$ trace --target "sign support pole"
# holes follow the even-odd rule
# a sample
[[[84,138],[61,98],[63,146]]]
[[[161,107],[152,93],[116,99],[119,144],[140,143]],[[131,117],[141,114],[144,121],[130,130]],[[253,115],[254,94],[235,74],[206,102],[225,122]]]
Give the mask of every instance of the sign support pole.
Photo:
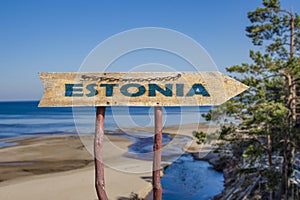
[[[95,185],[97,193],[98,199],[101,200],[109,200],[105,191],[104,170],[104,166],[102,158],[103,148],[104,129],[104,125],[105,113],[106,107],[102,106],[100,107],[96,107],[96,123],[95,127],[94,148],[94,153],[95,159],[94,157],[95,165]]]
[[[162,107],[160,106],[156,106],[158,107],[154,107],[155,117],[155,130],[154,143],[153,150],[154,154],[153,161],[153,174],[152,178],[153,190],[153,199],[156,200],[162,200],[162,188],[160,180],[160,173],[161,161],[162,141]]]

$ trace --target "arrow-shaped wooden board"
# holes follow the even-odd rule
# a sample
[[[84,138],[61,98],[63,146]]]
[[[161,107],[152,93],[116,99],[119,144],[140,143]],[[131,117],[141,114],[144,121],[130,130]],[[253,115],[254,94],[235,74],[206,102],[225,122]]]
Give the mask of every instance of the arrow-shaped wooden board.
[[[219,72],[134,72],[127,73],[123,72],[91,73],[69,72],[63,73],[39,73],[44,86],[44,94],[39,104],[39,107],[91,106],[198,106],[219,105],[246,90],[247,86]]]

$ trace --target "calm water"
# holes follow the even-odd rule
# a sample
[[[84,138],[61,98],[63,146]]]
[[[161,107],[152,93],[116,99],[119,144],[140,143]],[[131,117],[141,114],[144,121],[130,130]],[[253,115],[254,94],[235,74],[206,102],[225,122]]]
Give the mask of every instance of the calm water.
[[[162,177],[161,182],[163,189],[162,199],[167,200],[176,200],[180,199],[189,200],[208,200],[213,199],[213,197],[222,192],[224,188],[223,183],[223,173],[215,171],[209,163],[204,161],[194,160],[190,154],[184,154],[165,170],[165,175]],[[153,200],[153,193],[150,193],[146,200]]]
[[[0,139],[27,135],[52,134],[76,134],[77,132],[84,133],[94,133],[95,108],[91,107],[69,108],[37,108],[38,102],[34,101],[29,101],[27,102],[0,102]],[[124,127],[153,126],[154,117],[153,116],[153,107],[107,107],[105,123],[105,129],[108,129],[112,130]],[[180,124],[193,123],[204,121],[200,114],[207,112],[211,107],[165,107],[163,110],[163,120],[164,126]]]
[[[223,189],[223,173],[215,171],[212,167],[208,162],[195,160],[193,158],[190,154],[184,154],[177,160],[165,170],[165,174],[161,181],[163,189],[163,199],[172,200],[182,199],[195,200],[207,200],[212,199],[216,195],[220,193]]]
[[[62,134],[75,134],[80,133],[93,134],[94,130],[95,112],[95,108],[37,108],[38,102],[34,101],[26,102],[0,102],[0,139],[24,136],[32,136]],[[162,153],[162,160],[175,162],[165,170],[165,175],[162,179],[163,191],[163,199],[170,200],[184,199],[199,200],[210,199],[223,190],[223,173],[215,172],[207,162],[199,161],[195,161],[190,154],[185,154],[178,159],[178,155],[184,154],[181,147],[187,142],[191,140],[186,137],[177,137],[174,139],[167,134],[163,134],[163,143],[165,144],[173,140],[173,144],[168,146]],[[142,126],[153,126],[153,108],[149,107],[107,107],[106,113],[105,126],[106,129],[115,130],[123,127]],[[196,123],[204,120],[200,115],[206,113],[211,107],[165,107],[163,110],[163,126],[191,123]],[[134,137],[125,134],[125,137],[129,137],[134,143],[129,147],[129,151],[125,156],[141,159],[152,160],[152,154],[146,154],[152,151],[153,139],[153,133],[137,133],[138,137]],[[0,141],[0,147],[13,145],[17,144],[5,141]]]
[[[124,156],[141,160],[153,160],[153,148],[154,134],[145,132],[144,133],[124,134],[111,133],[114,135],[119,135],[120,137],[124,137],[129,139],[134,142],[128,147],[128,152]],[[168,134],[163,133],[162,136],[162,141],[163,147],[162,152],[162,161],[168,162],[172,162],[176,160],[180,156],[185,153],[183,150],[183,148],[187,143],[191,141],[191,138],[187,137],[178,136],[176,137],[172,137]],[[166,147],[163,145],[169,145]]]
[[[209,163],[204,161],[194,160],[191,154],[185,154],[181,147],[192,139],[185,137],[179,138],[175,138],[176,141],[167,134],[163,134],[163,145],[172,141],[172,144],[169,144],[168,148],[162,150],[162,161],[171,161],[172,165],[168,166],[165,171],[165,175],[162,177],[161,182],[163,189],[163,200],[176,200],[180,199],[191,200],[207,200],[211,199],[218,194],[221,193],[224,188],[223,183],[224,180],[223,173],[215,171]],[[138,133],[139,137],[133,137],[129,135],[119,135],[135,142],[129,146],[129,151],[126,156],[138,159],[147,160],[152,160],[153,156],[150,152],[152,152],[153,144],[153,137],[150,136],[150,133]],[[147,200],[152,200],[152,193],[148,196]]]

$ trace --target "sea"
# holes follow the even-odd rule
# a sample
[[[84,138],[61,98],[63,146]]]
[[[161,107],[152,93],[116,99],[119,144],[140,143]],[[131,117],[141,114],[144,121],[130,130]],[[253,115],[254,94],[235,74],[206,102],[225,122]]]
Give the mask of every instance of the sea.
[[[50,107],[38,107],[38,101],[17,101],[15,102],[0,102],[0,139],[24,136],[31,136],[59,134],[72,134],[83,133],[90,134],[94,132],[95,116],[95,107]],[[154,111],[153,107],[107,107],[105,117],[105,130],[114,130],[129,127],[137,127],[154,126]],[[204,107],[163,107],[163,126],[177,125],[191,123],[197,123],[200,121],[205,121],[201,115],[208,112],[212,107],[206,106]]]
[[[38,107],[39,101],[19,101],[11,102],[0,102],[0,148],[7,146],[17,145],[17,143],[5,139],[11,138],[30,137],[36,137],[54,135],[94,134],[95,124],[95,107],[59,107],[45,108]],[[184,153],[170,166],[165,170],[165,174],[161,180],[163,188],[163,199],[169,200],[176,199],[193,199],[202,200],[211,199],[223,190],[223,174],[214,170],[207,162],[194,160],[192,155]],[[154,111],[153,107],[106,107],[105,120],[105,130],[109,130],[110,133],[116,130],[122,130],[123,128],[136,127],[154,126]],[[212,108],[208,106],[200,107],[163,107],[163,126],[180,125],[191,123],[206,122],[202,115],[208,112]],[[142,138],[130,138],[133,142],[129,149],[127,156],[131,153],[135,154],[147,151],[151,151],[153,143],[152,137]],[[163,142],[165,143],[173,139],[167,134],[163,134]],[[173,153],[165,151],[162,156],[170,157]],[[186,142],[191,139],[183,137],[181,142]],[[140,158],[135,159],[152,159],[147,157]],[[140,135],[150,134],[154,133],[140,133]],[[177,149],[175,145],[173,149]]]

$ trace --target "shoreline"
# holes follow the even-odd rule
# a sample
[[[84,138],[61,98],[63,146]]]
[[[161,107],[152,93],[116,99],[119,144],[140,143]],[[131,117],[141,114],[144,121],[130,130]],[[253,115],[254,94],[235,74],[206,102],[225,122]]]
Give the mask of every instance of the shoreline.
[[[46,200],[55,199],[59,200],[72,199],[90,199],[92,200],[97,199],[94,183],[94,161],[93,156],[88,153],[77,136],[47,136],[49,137],[27,138],[23,140],[18,140],[19,145],[12,147],[5,147],[0,149],[1,156],[0,159],[0,176],[2,180],[0,183],[0,198],[4,200],[30,199],[34,200],[42,199]],[[145,188],[150,188],[151,184],[142,178],[151,176],[151,173],[131,174],[105,166],[105,177],[108,196],[112,199],[128,198],[133,191],[139,195],[145,195]],[[120,152],[106,152],[106,159],[110,159],[124,168],[129,167],[138,169],[147,166],[147,162],[122,157]],[[127,148],[131,143],[129,140],[115,136],[108,136],[110,141],[114,141],[120,148]]]
[[[93,156],[88,153],[77,135],[69,135],[57,136],[54,135],[50,136],[45,136],[29,138],[13,138],[7,139],[11,142],[17,142],[17,146],[0,147],[0,153],[5,156],[0,157],[0,175],[2,181],[0,181],[0,193],[4,198],[0,199],[6,199],[5,195],[10,195],[8,199],[12,200],[22,198],[27,195],[32,196],[29,188],[36,187],[41,188],[37,190],[43,191],[43,181],[65,182],[69,179],[72,180],[68,185],[61,186],[64,190],[55,185],[56,191],[60,191],[61,196],[55,196],[55,199],[69,199],[68,195],[80,197],[78,191],[71,194],[67,194],[69,190],[75,191],[69,188],[81,186],[84,190],[85,195],[84,199],[96,199],[96,195],[94,187],[94,171]],[[152,190],[151,180],[152,172],[152,162],[138,160],[131,158],[125,158],[122,154],[128,150],[127,148],[132,142],[125,138],[111,135],[107,135],[108,141],[113,141],[121,151],[109,151],[104,152],[109,164],[117,165],[118,169],[116,170],[105,165],[105,178],[108,196],[112,199],[130,198],[131,193],[137,194],[141,198],[145,198]],[[193,125],[184,125],[186,131],[178,133],[178,136],[183,136],[193,138],[192,142],[185,149],[187,153],[195,153],[199,147],[192,135],[192,131],[195,130]],[[179,131],[178,126],[171,126],[163,129],[163,132],[169,134],[175,134]],[[138,131],[153,132],[153,127],[146,127],[142,130],[129,127],[127,131],[140,132]],[[142,174],[132,174],[121,172],[132,168],[134,170],[149,171]],[[12,191],[22,191],[18,197],[18,193],[12,194]],[[41,197],[46,200],[53,198],[53,194],[51,197]],[[201,124],[202,130],[208,128]],[[88,135],[86,139],[91,139],[94,137]],[[83,180],[83,183],[76,183],[76,181]],[[163,169],[170,164],[165,163]],[[25,187],[29,191],[23,191]],[[42,191],[37,194],[42,195]],[[28,148],[31,151],[27,152]],[[14,165],[22,163],[21,165]]]

